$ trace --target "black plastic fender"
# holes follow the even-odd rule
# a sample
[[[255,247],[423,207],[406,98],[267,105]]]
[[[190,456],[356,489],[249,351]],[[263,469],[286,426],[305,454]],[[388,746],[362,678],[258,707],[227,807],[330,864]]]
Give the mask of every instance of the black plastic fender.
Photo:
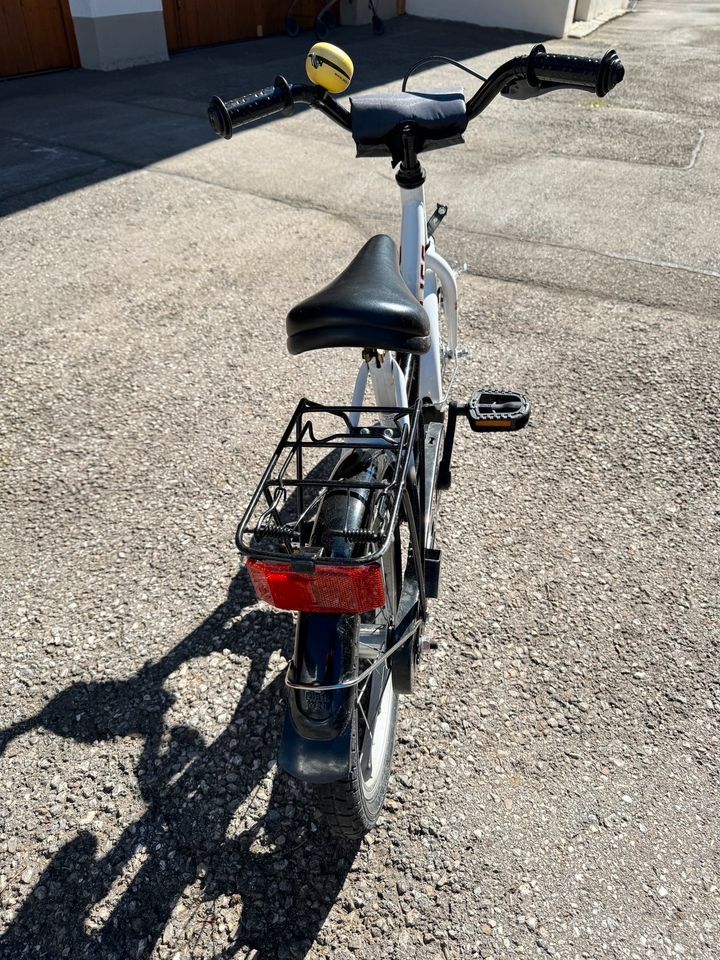
[[[307,782],[331,782],[347,775],[349,768],[350,738],[357,687],[353,686],[342,690],[321,691],[295,690],[289,687],[285,722],[279,752],[279,766],[294,777]],[[289,670],[289,680],[299,682],[315,682],[321,685],[337,683],[350,678],[356,673],[358,653],[357,634],[358,617],[347,616],[299,614],[294,655]]]
[[[289,686],[285,723],[279,750],[279,766],[293,776],[306,782],[332,782],[347,776],[349,769],[352,720],[357,694],[357,685],[337,690],[296,690]],[[288,680],[305,684],[330,685],[349,680],[357,675],[359,616],[299,613],[293,658],[288,670]],[[351,557],[356,545],[345,537],[325,534],[332,529],[354,529],[362,526],[369,503],[369,493],[361,488],[348,495],[346,491],[326,493],[313,536],[316,543],[322,544],[328,556],[343,558]],[[384,453],[352,454],[339,464],[334,476],[366,482],[373,480],[387,468],[387,459]]]
[[[357,669],[357,617],[326,615],[301,615],[298,620],[294,657],[289,669],[289,679],[296,682],[324,685],[334,684],[351,678]],[[338,736],[350,719],[354,704],[356,688],[351,687],[338,690],[321,691],[289,689],[289,706],[294,725],[300,734],[315,740],[331,740]]]
[[[333,782],[347,777],[349,772],[352,725],[348,724],[345,730],[333,740],[325,741],[312,740],[301,736],[295,728],[288,708],[286,712],[278,759],[279,766],[289,774],[299,780],[310,783],[324,783]]]

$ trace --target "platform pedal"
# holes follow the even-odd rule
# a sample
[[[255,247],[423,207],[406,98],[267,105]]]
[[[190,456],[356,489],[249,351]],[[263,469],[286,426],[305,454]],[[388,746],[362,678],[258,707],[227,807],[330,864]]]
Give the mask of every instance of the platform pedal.
[[[530,401],[525,395],[518,392],[500,390],[493,388],[482,388],[474,391],[467,404],[461,405],[451,402],[449,406],[444,448],[438,471],[437,485],[439,490],[448,490],[452,481],[451,462],[457,418],[461,413],[466,416],[471,427],[476,432],[486,432],[506,430],[519,430],[526,426],[529,420],[531,411]]]
[[[466,407],[459,407],[457,411],[465,413],[472,430],[477,432],[523,429],[529,421],[531,410],[530,400],[524,395],[518,392],[485,387],[474,391]]]

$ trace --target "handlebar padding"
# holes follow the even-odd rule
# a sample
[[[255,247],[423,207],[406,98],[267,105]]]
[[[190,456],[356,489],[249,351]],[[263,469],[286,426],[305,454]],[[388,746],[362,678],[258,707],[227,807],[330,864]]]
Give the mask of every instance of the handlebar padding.
[[[259,120],[284,111],[290,112],[294,100],[288,83],[283,77],[276,77],[275,85],[237,98],[225,101],[216,96],[211,99],[208,109],[208,118],[213,131],[219,136],[230,139],[234,130],[248,123]]]

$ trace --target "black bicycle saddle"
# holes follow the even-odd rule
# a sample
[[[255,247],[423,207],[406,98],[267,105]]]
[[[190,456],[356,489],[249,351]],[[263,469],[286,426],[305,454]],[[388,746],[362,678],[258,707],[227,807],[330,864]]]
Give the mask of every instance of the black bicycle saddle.
[[[424,309],[408,288],[399,270],[397,246],[388,235],[376,235],[367,242],[343,272],[322,290],[298,304],[289,312],[286,323],[288,351],[294,355],[310,350],[331,347],[377,348],[419,354],[427,352],[430,346],[429,319]]]

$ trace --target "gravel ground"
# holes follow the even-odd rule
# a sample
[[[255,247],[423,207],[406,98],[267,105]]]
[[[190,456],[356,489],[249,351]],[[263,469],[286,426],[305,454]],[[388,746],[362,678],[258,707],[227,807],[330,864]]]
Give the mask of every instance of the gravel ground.
[[[502,102],[460,147],[428,158],[429,192],[451,205],[440,239],[462,276],[462,337],[469,350],[458,393],[488,381],[527,389],[535,403],[532,426],[517,437],[458,436],[453,493],[442,500],[443,589],[431,625],[440,647],[425,660],[417,693],[401,701],[399,739],[385,814],[374,834],[355,846],[336,845],[308,807],[304,788],[276,774],[284,666],[292,643],[292,618],[257,604],[231,545],[234,524],[297,397],[335,400],[350,395],[353,354],[287,356],[282,334],[285,309],[340,270],[369,233],[393,228],[389,172],[379,161],[354,163],[343,132],[308,114],[248,131],[229,144],[203,143],[201,107],[207,93],[236,93],[267,81],[280,61],[297,75],[304,38],[199,51],[165,65],[101,77],[81,73],[14,81],[0,110],[5,191],[2,243],[2,631],[0,637],[0,957],[7,958],[399,958],[715,959],[720,953],[718,595],[719,223],[718,0],[643,0],[638,11],[582,41],[553,42],[553,49],[592,53],[616,45],[628,65],[628,82],[604,105],[570,93],[524,105]],[[408,62],[438,46],[485,70],[511,55],[517,35],[403,19],[381,40],[341,30],[362,74],[397,83],[388,61],[399,48]],[[40,92],[52,99],[29,133],[25,121]]]

